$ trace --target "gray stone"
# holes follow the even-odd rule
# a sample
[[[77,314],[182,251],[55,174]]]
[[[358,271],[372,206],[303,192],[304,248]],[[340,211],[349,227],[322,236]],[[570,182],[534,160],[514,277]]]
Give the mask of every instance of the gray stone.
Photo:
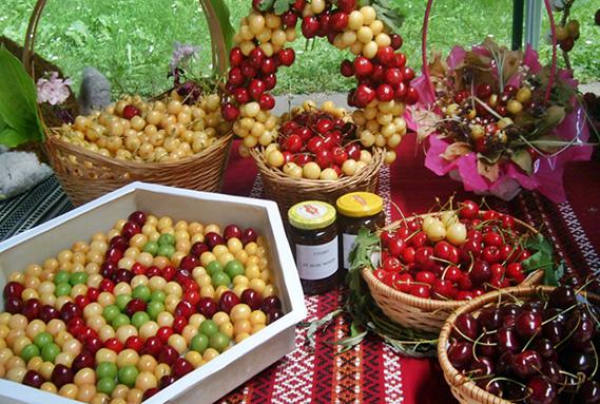
[[[92,67],[86,67],[83,71],[78,101],[80,105],[82,114],[89,114],[94,110],[101,109],[110,104],[111,100],[111,85],[107,78],[99,71]]]

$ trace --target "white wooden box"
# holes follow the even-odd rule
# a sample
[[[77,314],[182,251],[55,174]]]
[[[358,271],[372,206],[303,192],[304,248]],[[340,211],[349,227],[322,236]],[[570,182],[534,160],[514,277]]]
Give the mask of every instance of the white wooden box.
[[[274,363],[294,349],[295,325],[306,317],[304,297],[295,264],[276,203],[264,200],[185,190],[137,182],[124,187],[15,237],[0,243],[0,291],[4,288],[9,274],[16,270],[23,270],[29,263],[43,263],[46,258],[56,256],[61,250],[69,249],[76,240],[89,240],[93,234],[99,231],[108,231],[118,219],[126,218],[132,211],[141,210],[157,216],[168,215],[175,220],[198,221],[202,223],[236,224],[242,227],[253,227],[268,240],[271,266],[285,315],[277,321],[233,347],[144,402],[148,404],[171,403],[201,404],[214,402],[267,367]],[[0,404],[33,403],[72,404],[78,402],[0,378]]]

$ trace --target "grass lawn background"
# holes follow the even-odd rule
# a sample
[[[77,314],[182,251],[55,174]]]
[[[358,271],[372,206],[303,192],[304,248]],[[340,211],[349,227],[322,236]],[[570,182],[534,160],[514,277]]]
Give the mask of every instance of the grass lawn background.
[[[210,70],[210,48],[207,24],[196,0],[49,0],[41,20],[36,43],[36,51],[61,67],[77,84],[84,66],[95,66],[106,74],[114,85],[113,93],[136,92],[146,95],[155,94],[169,87],[166,75],[175,41],[192,43],[202,46],[197,72]],[[435,2],[430,24],[429,48],[446,52],[455,44],[471,45],[479,42],[489,34],[502,44],[510,45],[512,17],[512,0],[448,0]],[[275,93],[309,93],[347,90],[350,82],[339,74],[339,63],[350,53],[337,50],[323,38],[308,46],[304,38],[298,38],[293,45],[297,52],[296,63],[290,68],[281,68]],[[576,0],[572,15],[581,22],[581,37],[570,56],[577,77],[584,82],[597,81],[600,77],[600,27],[594,25],[593,16],[598,5],[597,0]],[[388,0],[402,6],[407,18],[400,32],[404,39],[403,51],[407,54],[410,66],[418,70],[421,64],[421,32],[425,0]],[[0,33],[22,43],[24,38],[28,20],[34,5],[35,0],[1,0],[0,5]],[[233,25],[237,30],[240,18],[247,14],[251,4],[251,0],[226,0],[230,8]],[[541,52],[543,58],[549,58],[549,47],[544,41]]]

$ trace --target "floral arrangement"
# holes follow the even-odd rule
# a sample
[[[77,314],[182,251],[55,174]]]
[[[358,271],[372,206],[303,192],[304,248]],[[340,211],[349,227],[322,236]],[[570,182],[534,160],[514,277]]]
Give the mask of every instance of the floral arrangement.
[[[495,195],[509,201],[523,188],[531,190],[536,189],[557,203],[566,199],[562,181],[563,168],[567,161],[589,159],[592,150],[586,143],[589,135],[585,120],[585,113],[576,96],[577,82],[567,70],[554,71],[556,66],[542,67],[534,50],[512,51],[500,46],[490,39],[486,39],[483,43],[469,50],[456,46],[444,62],[439,54],[428,66],[427,73],[420,77],[415,85],[420,94],[421,104],[413,109],[413,125],[422,140],[426,140],[426,166],[438,175],[450,174],[454,178],[462,181],[466,190]]]

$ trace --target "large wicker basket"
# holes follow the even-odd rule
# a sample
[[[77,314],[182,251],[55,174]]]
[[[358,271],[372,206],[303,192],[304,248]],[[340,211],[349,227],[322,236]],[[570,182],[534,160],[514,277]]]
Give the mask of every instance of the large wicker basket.
[[[50,128],[45,125],[46,139],[44,146],[47,159],[54,170],[64,190],[74,205],[80,205],[134,181],[142,181],[203,191],[218,192],[222,186],[224,170],[226,166],[233,137],[232,133],[223,136],[205,150],[178,162],[158,163],[146,163],[121,160],[104,156],[73,145],[61,139],[57,128]],[[227,67],[227,53],[225,41],[218,26],[216,13],[210,1],[198,0],[204,10],[209,24],[211,38],[213,65],[217,74],[225,74]],[[23,63],[25,68],[34,79],[34,46],[38,24],[47,0],[38,0],[34,8],[27,31],[23,55]],[[48,121],[40,109],[39,114],[43,121]]]
[[[442,328],[438,341],[438,358],[446,381],[449,385],[454,396],[461,404],[509,404],[513,402],[504,400],[497,396],[491,394],[477,386],[474,382],[454,368],[450,362],[447,354],[447,350],[451,333],[454,327],[454,323],[457,317],[464,313],[471,313],[483,307],[489,303],[497,302],[503,299],[523,298],[551,292],[554,288],[549,286],[532,286],[531,285],[511,288],[487,294],[471,301],[454,311],[448,318]],[[587,298],[596,304],[600,302],[598,296],[587,293]]]
[[[428,332],[439,332],[449,315],[455,310],[469,303],[469,301],[449,300],[448,301],[417,297],[397,290],[386,285],[374,276],[372,268],[366,267],[361,270],[362,276],[369,288],[371,295],[384,314],[400,325],[405,327]],[[542,270],[531,272],[521,285],[533,285],[538,284],[542,281],[544,274]],[[527,232],[537,233],[536,229],[522,221],[515,219],[516,224]]]
[[[266,198],[276,201],[283,216],[287,221],[287,211],[295,204],[307,200],[320,200],[335,205],[336,200],[341,196],[347,193],[361,191],[376,192],[380,170],[383,164],[385,153],[380,149],[374,149],[373,156],[367,166],[354,176],[344,177],[334,181],[314,180],[304,178],[300,179],[294,178],[277,169],[271,168],[267,163],[261,150],[251,149],[250,152],[257,165],[262,182]]]

